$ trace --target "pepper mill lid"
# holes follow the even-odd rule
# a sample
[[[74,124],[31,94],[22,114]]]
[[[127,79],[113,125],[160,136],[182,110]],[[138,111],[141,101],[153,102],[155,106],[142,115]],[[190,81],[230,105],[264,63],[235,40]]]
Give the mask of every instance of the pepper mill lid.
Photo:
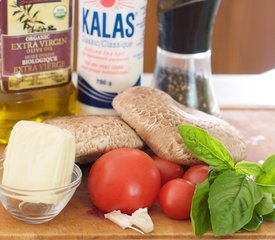
[[[158,21],[159,35],[158,44],[160,48],[170,52],[187,54],[191,54],[205,52],[210,49],[213,25],[214,23],[216,14],[221,0],[159,0],[158,7]]]

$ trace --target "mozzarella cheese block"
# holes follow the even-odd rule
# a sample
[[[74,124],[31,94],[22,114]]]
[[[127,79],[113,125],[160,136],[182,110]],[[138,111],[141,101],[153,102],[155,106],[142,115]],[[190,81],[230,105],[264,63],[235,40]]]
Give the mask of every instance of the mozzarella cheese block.
[[[57,188],[70,183],[72,175],[75,158],[75,140],[73,135],[67,131],[54,126],[43,123],[39,123],[31,121],[19,121],[14,127],[11,133],[10,139],[6,150],[5,157],[2,184],[6,186],[22,190],[41,190]],[[57,200],[52,193],[48,196],[47,196],[40,193],[33,197],[29,196],[24,197],[23,201],[34,202],[53,203]]]

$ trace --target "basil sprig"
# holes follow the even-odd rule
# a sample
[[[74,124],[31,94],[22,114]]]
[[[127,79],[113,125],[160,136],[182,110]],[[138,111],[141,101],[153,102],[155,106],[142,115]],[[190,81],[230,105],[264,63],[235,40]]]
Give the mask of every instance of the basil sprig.
[[[180,134],[183,139],[185,144],[194,155],[201,160],[210,165],[216,168],[223,169],[230,169],[234,167],[234,163],[233,159],[231,155],[228,151],[223,144],[209,134],[205,134],[204,130],[194,126],[188,125],[181,125],[177,127]]]
[[[208,164],[210,169],[208,179],[201,184],[197,184],[192,202],[191,215],[191,221],[196,237],[200,236],[211,230],[217,236],[222,236],[234,233],[240,231],[256,231],[262,223],[264,219],[275,221],[275,155],[268,158],[262,165],[252,162],[241,161],[235,164],[233,159],[230,153],[220,141],[212,136],[206,131],[200,128],[189,125],[179,125],[177,128],[185,144],[193,155],[202,161]]]

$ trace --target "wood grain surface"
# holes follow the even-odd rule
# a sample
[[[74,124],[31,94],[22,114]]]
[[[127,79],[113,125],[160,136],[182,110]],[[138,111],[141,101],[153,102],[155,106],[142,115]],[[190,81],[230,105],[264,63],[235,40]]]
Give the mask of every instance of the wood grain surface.
[[[87,184],[86,186],[87,175],[90,165],[81,166],[83,173],[83,180],[81,185],[72,199],[63,211],[53,220],[47,223],[39,225],[32,225],[26,224],[14,219],[0,206],[0,239],[17,239],[15,240],[40,239],[80,240],[87,239],[195,239],[190,221],[179,221],[168,219],[160,210],[156,203],[149,212],[155,225],[154,233],[142,235],[133,231],[128,229],[124,230],[104,218],[102,214],[95,209],[90,202],[87,193]],[[228,109],[222,111],[222,118],[234,125],[241,131],[246,138],[248,143],[248,149],[247,160],[256,161],[267,158],[271,154],[275,153],[275,128],[274,124],[275,114],[275,110],[260,110]],[[275,223],[269,222],[265,222],[257,233],[251,233],[245,232],[227,236],[222,239],[275,239]],[[214,239],[213,233],[207,233],[200,239]],[[2,154],[5,146],[0,146],[0,154]]]

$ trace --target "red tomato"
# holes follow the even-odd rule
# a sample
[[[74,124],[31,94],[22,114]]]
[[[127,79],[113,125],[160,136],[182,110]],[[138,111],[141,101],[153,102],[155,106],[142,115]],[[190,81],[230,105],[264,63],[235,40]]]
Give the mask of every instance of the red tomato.
[[[90,171],[88,179],[88,191],[90,199],[97,208],[104,212],[110,212],[114,210],[120,210],[124,213],[130,214],[140,208],[149,208],[154,202],[158,194],[160,187],[160,174],[151,157],[142,151],[141,150],[126,148],[121,148],[119,149],[113,150],[103,155],[95,162]]]
[[[179,220],[186,219],[190,218],[190,214],[191,208],[192,198],[194,194],[195,186],[187,180],[180,178],[176,179],[174,179],[166,183],[161,189],[159,195],[159,203],[160,207],[165,214],[171,218]]]
[[[205,180],[207,179],[208,175],[208,166],[204,165],[200,164],[202,165],[196,165],[191,167],[184,173],[183,178],[187,180],[196,185],[196,184],[201,183]]]
[[[181,178],[182,177],[184,173],[183,169],[181,165],[167,160],[165,160],[157,156],[154,156],[152,157],[155,162],[156,165],[160,172],[161,178],[161,186],[170,180],[177,178]]]

